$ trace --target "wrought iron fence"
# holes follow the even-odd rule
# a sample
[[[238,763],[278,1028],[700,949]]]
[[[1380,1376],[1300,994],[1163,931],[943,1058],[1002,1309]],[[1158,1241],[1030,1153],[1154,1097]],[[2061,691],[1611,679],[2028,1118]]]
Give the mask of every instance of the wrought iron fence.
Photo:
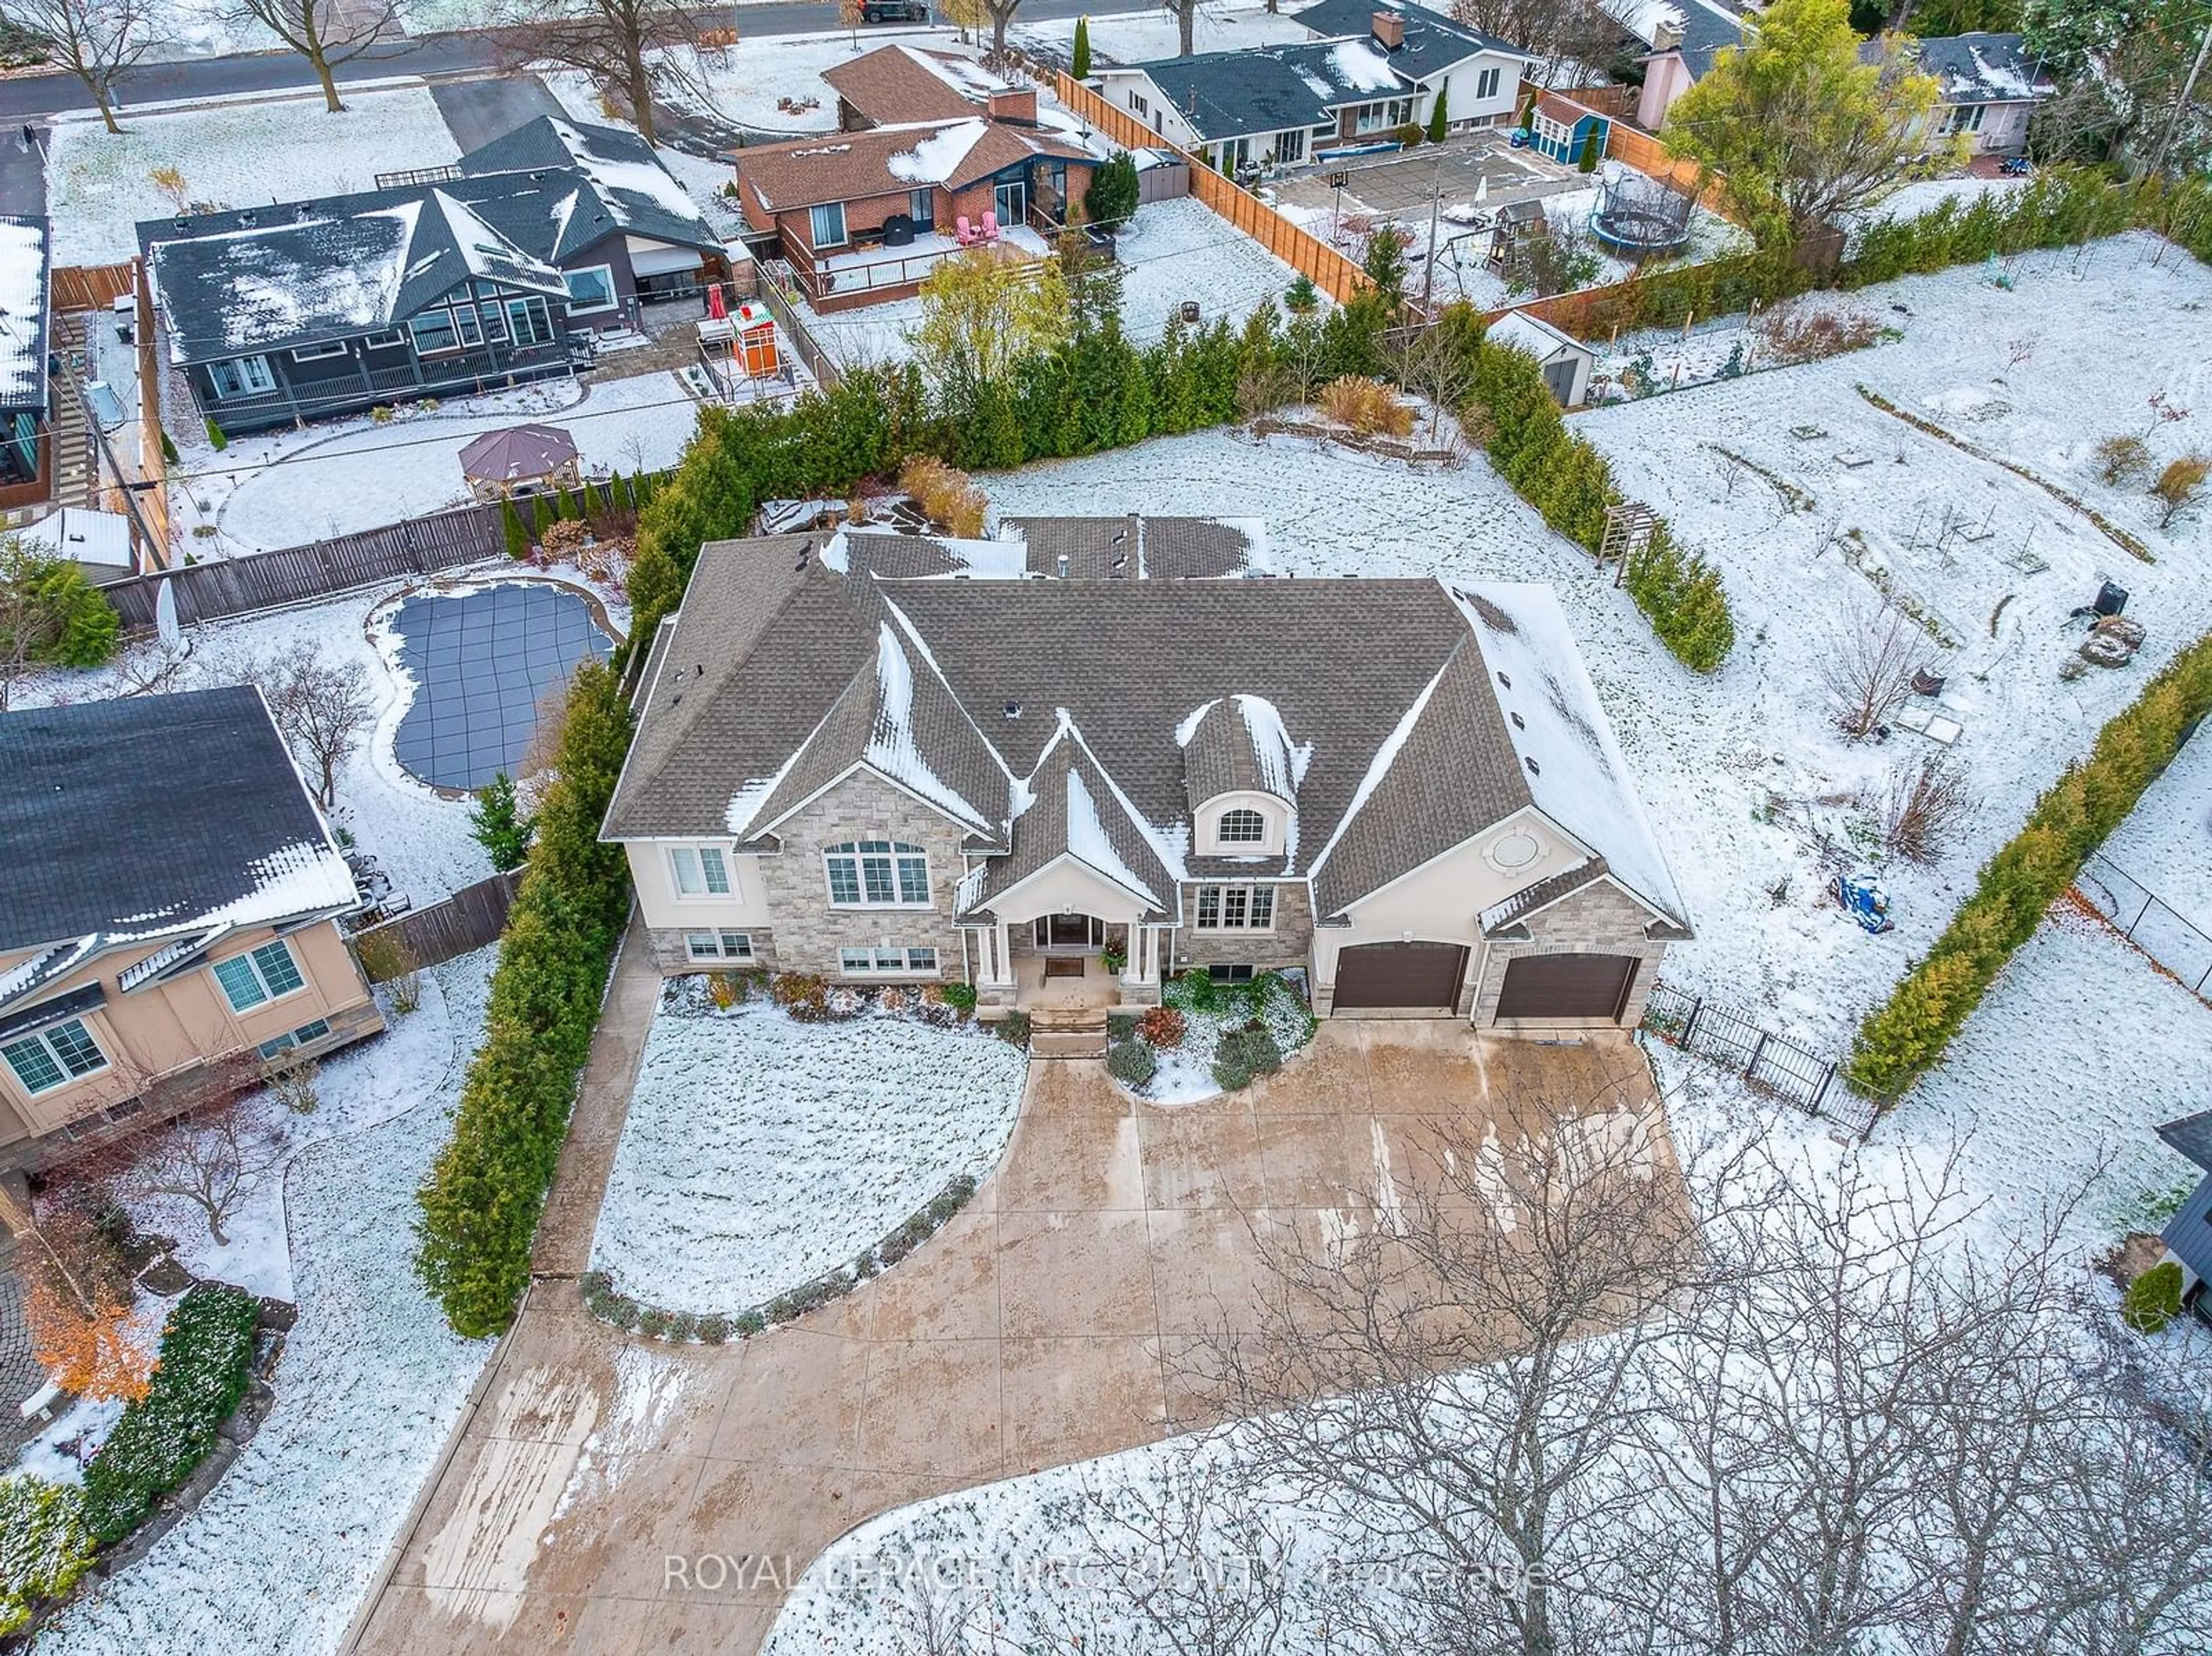
[[[1765,1029],[1744,1012],[1661,984],[1654,986],[1647,1000],[1643,1028],[1687,1052],[1730,1068],[1757,1089],[1864,1137],[1875,1119],[1872,1107],[1838,1079],[1836,1063],[1799,1042]]]
[[[2212,989],[2212,937],[2100,852],[2090,856],[2075,885],[2080,895],[2130,941],[2202,998]]]

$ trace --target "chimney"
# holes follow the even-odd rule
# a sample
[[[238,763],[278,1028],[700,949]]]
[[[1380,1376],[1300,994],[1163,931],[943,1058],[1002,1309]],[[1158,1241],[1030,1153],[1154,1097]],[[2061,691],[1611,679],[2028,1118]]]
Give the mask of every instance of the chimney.
[[[1402,12],[1393,10],[1376,10],[1371,16],[1371,33],[1376,42],[1389,52],[1402,49],[1405,39],[1405,20]]]
[[[989,95],[987,112],[992,119],[1035,126],[1037,121],[1036,96],[1033,87],[1007,87],[995,88]]]
[[[1676,50],[1681,45],[1683,39],[1683,29],[1680,21],[1671,16],[1662,16],[1654,26],[1651,48],[1653,52],[1662,53]]]

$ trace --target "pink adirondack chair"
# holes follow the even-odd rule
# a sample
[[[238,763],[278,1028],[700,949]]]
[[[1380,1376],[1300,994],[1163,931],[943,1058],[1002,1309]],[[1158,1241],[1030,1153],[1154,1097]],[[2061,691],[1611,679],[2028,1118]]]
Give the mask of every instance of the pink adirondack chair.
[[[988,209],[982,214],[981,240],[986,242],[996,241],[1000,236],[1000,227],[994,210]]]
[[[956,217],[956,239],[962,247],[974,246],[981,238],[972,226],[967,215],[960,215]]]

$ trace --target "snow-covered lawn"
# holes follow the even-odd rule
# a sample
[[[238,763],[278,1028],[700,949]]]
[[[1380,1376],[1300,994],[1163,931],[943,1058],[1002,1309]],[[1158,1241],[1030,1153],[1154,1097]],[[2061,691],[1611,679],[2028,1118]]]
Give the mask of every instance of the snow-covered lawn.
[[[446,1136],[465,1062],[480,1036],[493,951],[484,950],[432,970],[421,1007],[389,1035],[325,1065],[320,1110],[299,1122],[304,1148],[285,1173],[283,1205],[291,1283],[301,1309],[275,1380],[276,1403],[252,1441],[201,1506],[116,1580],[92,1590],[39,1635],[39,1649],[74,1656],[301,1656],[333,1651],[456,1416],[490,1345],[455,1338],[411,1272],[413,1191]]]
[[[696,428],[698,403],[675,374],[664,371],[590,384],[564,379],[442,404],[431,413],[407,406],[383,425],[364,416],[238,438],[222,452],[176,433],[186,485],[174,492],[182,523],[217,527],[212,537],[193,534],[185,544],[199,555],[244,555],[394,523],[466,501],[459,451],[477,434],[529,421],[555,424],[574,438],[586,471],[602,467],[625,473],[672,466]]]
[[[917,1212],[963,1172],[981,1180],[995,1164],[1011,1133],[1025,1075],[1025,1054],[973,1026],[948,1030],[890,1016],[808,1024],[756,1004],[719,1013],[704,1004],[696,980],[679,980],[665,992],[647,1040],[599,1222],[592,1259],[623,1294],[664,1309],[737,1314],[854,1259]]]
[[[442,799],[404,773],[392,756],[392,736],[411,699],[411,688],[392,671],[371,634],[373,616],[401,586],[348,593],[319,604],[192,628],[185,636],[191,651],[168,689],[185,689],[241,682],[246,667],[304,641],[325,660],[359,661],[368,671],[376,721],[340,772],[334,822],[351,831],[361,847],[379,858],[397,889],[408,895],[418,908],[492,873],[489,861],[470,834],[468,802]],[[158,658],[158,646],[150,641],[134,646],[120,663],[90,671],[48,671],[17,687],[18,706],[94,700],[121,693],[129,671]]]
[[[2163,775],[2152,784],[2136,810],[2104,846],[2106,857],[2157,895],[2203,931],[2212,934],[2212,740],[2200,728]]]
[[[157,169],[173,168],[182,173],[189,202],[239,207],[372,188],[377,173],[448,164],[460,154],[428,91],[419,88],[347,94],[346,109],[333,114],[322,109],[319,95],[125,115],[124,136],[107,135],[96,118],[60,120],[52,130],[47,171],[54,263],[63,265],[108,264],[137,257],[136,222],[173,216],[177,209],[150,176]]]

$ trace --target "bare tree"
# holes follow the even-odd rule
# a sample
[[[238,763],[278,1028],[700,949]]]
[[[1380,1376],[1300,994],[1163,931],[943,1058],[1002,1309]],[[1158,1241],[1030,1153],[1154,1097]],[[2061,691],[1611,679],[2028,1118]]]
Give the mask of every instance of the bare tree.
[[[165,1196],[182,1199],[199,1210],[217,1247],[229,1244],[224,1226],[258,1187],[263,1178],[283,1160],[289,1146],[282,1127],[262,1128],[247,1118],[240,1102],[227,1102],[173,1122],[140,1146],[131,1180],[138,1194],[148,1197]]]
[[[653,99],[657,86],[665,82],[689,83],[690,73],[665,55],[677,48],[704,49],[708,21],[716,9],[688,0],[495,0],[489,14],[501,31],[502,54],[518,64],[545,59],[585,72],[627,110],[633,124],[649,144],[659,142]]]
[[[373,719],[374,708],[368,669],[356,659],[330,659],[309,642],[299,641],[277,655],[253,663],[246,676],[261,691],[274,721],[296,757],[313,779],[318,801],[326,810],[336,803],[337,776]]]
[[[1909,695],[1915,674],[1923,670],[1928,658],[1924,641],[1917,624],[1900,610],[1887,604],[1843,622],[1832,631],[1821,670],[1836,727],[1853,740],[1863,740],[1889,720]]]
[[[1399,383],[1427,403],[1427,428],[1431,445],[1439,439],[1443,416],[1468,402],[1474,388],[1479,356],[1465,342],[1457,325],[1437,325],[1407,329],[1395,353]]]
[[[1909,861],[1925,864],[1936,862],[1964,827],[1973,804],[1965,772],[1946,764],[1941,755],[1893,767],[1883,805],[1881,824],[1885,849]]]
[[[1178,29],[1178,57],[1192,56],[1194,50],[1194,21],[1200,0],[1161,0],[1162,6],[1176,18]]]
[[[48,41],[52,60],[86,86],[109,134],[122,132],[114,111],[114,82],[119,75],[139,62],[155,44],[153,0],[0,0],[0,17]]]
[[[399,0],[237,0],[228,18],[236,23],[258,23],[277,36],[288,47],[305,57],[316,71],[330,112],[343,108],[334,78],[336,69],[363,53],[378,40],[399,31]]]
[[[1006,32],[1022,0],[977,0],[991,22],[993,39],[992,55],[994,59],[1002,59],[1006,50]],[[1186,27],[1184,36],[1187,43],[1188,31]],[[1188,44],[1183,50],[1188,54]]]
[[[113,663],[114,675],[109,699],[167,693],[175,688],[191,658],[190,648],[179,639],[174,640],[155,637],[119,653]]]

